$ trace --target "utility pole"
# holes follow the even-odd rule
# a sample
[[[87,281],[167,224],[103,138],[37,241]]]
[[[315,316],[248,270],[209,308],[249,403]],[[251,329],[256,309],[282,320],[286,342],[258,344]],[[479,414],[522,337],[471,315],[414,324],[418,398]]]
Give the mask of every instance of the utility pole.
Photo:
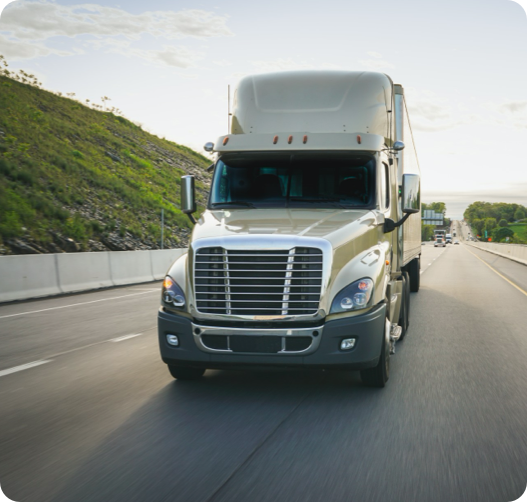
[[[163,248],[163,244],[164,238],[163,240],[164,234],[164,208],[162,208],[161,211],[161,249],[165,249]]]

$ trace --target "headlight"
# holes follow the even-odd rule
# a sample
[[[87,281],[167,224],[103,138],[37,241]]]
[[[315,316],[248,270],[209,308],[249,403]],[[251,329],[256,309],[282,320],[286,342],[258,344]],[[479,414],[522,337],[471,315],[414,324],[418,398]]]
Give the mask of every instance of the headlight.
[[[349,285],[340,291],[335,297],[331,305],[330,314],[363,309],[369,306],[373,290],[373,281],[368,278],[364,278]]]
[[[182,290],[172,278],[167,275],[163,283],[162,294],[162,300],[163,304],[170,307],[183,308],[186,302],[184,294]]]

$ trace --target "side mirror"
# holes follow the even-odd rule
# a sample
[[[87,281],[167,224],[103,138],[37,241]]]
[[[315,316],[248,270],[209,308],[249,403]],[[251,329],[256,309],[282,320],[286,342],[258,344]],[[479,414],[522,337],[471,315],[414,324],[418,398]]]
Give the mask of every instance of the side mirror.
[[[204,146],[204,150],[208,152],[212,152],[214,148],[214,144],[211,142],[206,142]]]
[[[403,218],[397,222],[387,218],[384,223],[384,232],[387,233],[391,232],[401,225],[409,218],[411,214],[419,213],[420,209],[420,176],[413,174],[403,174],[402,197],[402,212],[405,214]]]
[[[397,151],[401,151],[405,148],[405,144],[401,141],[395,141],[392,147],[392,150]]]
[[[194,176],[189,175],[181,177],[181,209],[183,213],[187,214],[192,223],[196,222],[192,214],[197,210],[196,206],[195,197],[195,181]]]
[[[409,214],[418,213],[420,210],[420,176],[415,174],[403,174],[402,199],[402,213]]]

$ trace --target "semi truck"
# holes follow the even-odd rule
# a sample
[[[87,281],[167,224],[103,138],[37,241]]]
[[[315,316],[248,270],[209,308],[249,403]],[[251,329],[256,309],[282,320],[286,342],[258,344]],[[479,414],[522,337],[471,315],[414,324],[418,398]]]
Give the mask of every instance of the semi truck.
[[[161,304],[158,314],[158,331],[161,356],[174,379],[199,379],[207,369],[257,369],[268,367],[359,371],[364,386],[384,387],[390,375],[390,361],[395,352],[395,344],[405,337],[409,323],[410,293],[419,291],[421,242],[420,173],[403,87],[383,73],[343,71],[299,71],[247,76],[240,81],[233,96],[232,119],[228,133],[204,147],[215,155],[208,205],[197,221],[194,176],[181,177],[181,207],[194,224],[187,252],[171,265],[163,282]]]

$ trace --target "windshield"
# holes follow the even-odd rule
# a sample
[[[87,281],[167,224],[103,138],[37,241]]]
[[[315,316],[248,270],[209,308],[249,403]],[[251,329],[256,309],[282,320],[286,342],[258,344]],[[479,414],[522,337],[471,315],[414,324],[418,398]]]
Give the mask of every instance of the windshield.
[[[344,208],[367,207],[373,203],[374,172],[375,160],[373,156],[354,153],[303,152],[294,154],[288,153],[240,153],[223,155],[216,165],[209,202],[209,208],[260,207],[340,207]]]

